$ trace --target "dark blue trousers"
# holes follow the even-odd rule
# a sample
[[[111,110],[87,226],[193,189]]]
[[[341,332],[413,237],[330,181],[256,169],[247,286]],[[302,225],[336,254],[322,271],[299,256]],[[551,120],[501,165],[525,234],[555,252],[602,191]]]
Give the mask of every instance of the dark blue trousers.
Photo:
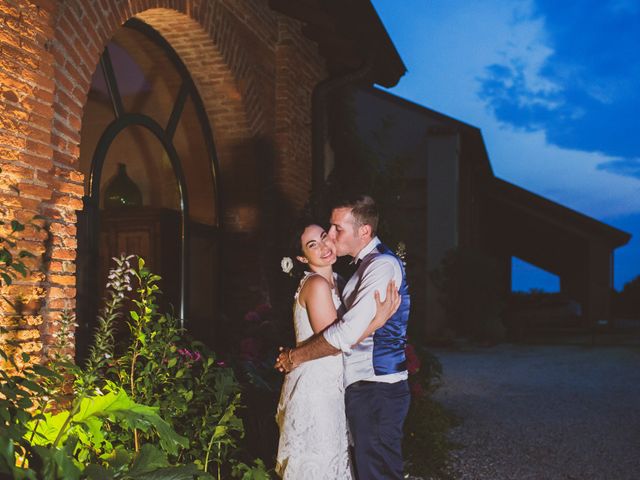
[[[390,480],[403,478],[403,462],[401,449],[403,426],[410,404],[410,393],[407,380],[391,384],[378,382],[357,382],[347,387],[345,397],[347,418],[354,443],[354,456],[357,480]]]

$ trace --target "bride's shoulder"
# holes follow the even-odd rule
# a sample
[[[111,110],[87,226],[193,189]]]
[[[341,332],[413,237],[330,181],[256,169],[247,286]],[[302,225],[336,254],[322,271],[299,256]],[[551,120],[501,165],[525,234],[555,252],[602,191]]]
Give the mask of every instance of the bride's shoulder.
[[[304,296],[311,294],[321,293],[326,290],[329,291],[331,287],[330,283],[321,275],[313,273],[305,275],[307,276],[301,281],[300,293]]]
[[[320,275],[316,274],[306,274],[306,276],[302,279],[296,296],[302,306],[306,306],[306,300],[310,298],[317,298],[319,295],[324,297],[324,291],[330,292],[330,285],[328,281]]]
[[[322,275],[318,274],[310,274],[305,280],[303,288],[305,287],[314,289],[321,288],[330,288],[330,284]]]

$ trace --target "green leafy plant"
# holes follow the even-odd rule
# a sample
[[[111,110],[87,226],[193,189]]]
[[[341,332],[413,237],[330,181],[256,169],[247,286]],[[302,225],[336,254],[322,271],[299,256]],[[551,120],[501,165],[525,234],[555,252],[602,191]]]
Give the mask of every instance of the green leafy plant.
[[[158,302],[160,277],[147,270],[143,259],[137,258],[135,267],[129,264],[130,258],[122,258],[119,267],[110,282],[110,288],[133,289],[136,295],[133,301],[135,309],[129,312],[129,344],[122,354],[116,356],[112,331],[116,307],[105,309],[102,313],[95,344],[101,348],[92,350],[88,364],[105,371],[103,377],[124,386],[131,397],[144,404],[157,406],[164,418],[171,418],[176,429],[192,441],[174,457],[179,462],[192,462],[205,472],[216,471],[218,478],[228,474],[236,462],[232,456],[243,433],[243,424],[235,414],[240,405],[240,389],[232,370],[217,363],[215,355],[202,344],[189,340],[178,319],[169,313],[159,311]],[[125,431],[119,441],[137,451],[147,435],[136,431],[131,445]],[[112,294],[107,305],[116,305],[118,294]]]
[[[456,448],[455,444],[448,440],[447,435],[450,429],[459,423],[458,419],[432,398],[432,394],[441,386],[442,366],[437,358],[424,347],[419,345],[408,344],[406,349],[407,367],[411,392],[411,404],[405,423],[403,445],[403,452],[406,462],[406,471],[412,475],[421,477],[447,480],[451,478],[448,468],[451,450]]]
[[[72,363],[67,342],[72,341],[75,318],[66,312],[60,319],[50,367],[34,365],[20,368],[18,362],[1,350],[3,359],[15,366],[15,376],[2,371],[0,379],[0,418],[5,428],[0,428],[0,473],[16,478],[43,479],[145,479],[242,478],[246,480],[268,478],[267,470],[260,460],[249,466],[237,459],[238,443],[243,434],[243,426],[236,414],[241,407],[239,386],[231,369],[217,363],[214,355],[201,344],[189,341],[175,316],[158,311],[159,278],[146,268],[143,260],[122,256],[110,274],[105,304],[98,318],[95,339],[84,369]],[[123,314],[129,292],[134,293],[133,304],[136,308],[129,313],[130,345],[120,352],[114,342],[115,323]],[[22,354],[22,363],[30,363],[29,355]]]
[[[0,349],[3,360],[12,364],[17,372],[12,376],[3,371],[0,380],[0,416],[4,428],[0,429],[0,473],[19,479],[25,478],[46,480],[92,478],[142,478],[131,472],[157,472],[152,478],[164,478],[159,472],[175,475],[167,478],[193,478],[195,474],[205,478],[204,473],[195,466],[171,466],[166,460],[159,463],[158,459],[166,459],[168,454],[175,454],[188,445],[188,440],[176,432],[159,414],[159,409],[134,402],[123,389],[111,384],[104,394],[101,390],[77,392],[67,408],[58,408],[61,403],[52,396],[56,392],[48,389],[53,384],[60,384],[64,377],[47,367],[32,365],[20,368],[13,358]],[[113,425],[130,432],[137,430],[152,433],[158,438],[159,448],[151,442],[138,452],[132,453],[109,439],[109,433]],[[80,370],[67,368],[64,375],[81,374]],[[22,362],[27,363],[31,360],[27,354],[21,354]],[[189,471],[189,476],[176,476],[181,471]]]

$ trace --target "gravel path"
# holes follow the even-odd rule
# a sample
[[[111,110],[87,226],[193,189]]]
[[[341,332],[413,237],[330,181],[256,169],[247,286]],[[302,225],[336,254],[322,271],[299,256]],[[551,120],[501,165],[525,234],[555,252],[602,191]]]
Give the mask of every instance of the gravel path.
[[[454,452],[453,470],[460,480],[561,480],[635,480],[640,479],[640,347],[624,347],[527,346],[502,345],[491,348],[474,348],[463,351],[434,350],[443,364],[444,384],[434,397],[463,419],[463,424],[452,431],[451,439],[464,447]]]

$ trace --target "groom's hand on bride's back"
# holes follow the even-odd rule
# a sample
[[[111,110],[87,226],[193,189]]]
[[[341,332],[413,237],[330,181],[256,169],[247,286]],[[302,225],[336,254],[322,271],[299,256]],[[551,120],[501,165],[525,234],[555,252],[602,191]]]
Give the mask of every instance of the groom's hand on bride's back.
[[[275,363],[274,367],[278,370],[283,373],[288,373],[294,369],[296,365],[294,365],[291,359],[290,353],[291,349],[287,347],[279,347],[280,352]]]

